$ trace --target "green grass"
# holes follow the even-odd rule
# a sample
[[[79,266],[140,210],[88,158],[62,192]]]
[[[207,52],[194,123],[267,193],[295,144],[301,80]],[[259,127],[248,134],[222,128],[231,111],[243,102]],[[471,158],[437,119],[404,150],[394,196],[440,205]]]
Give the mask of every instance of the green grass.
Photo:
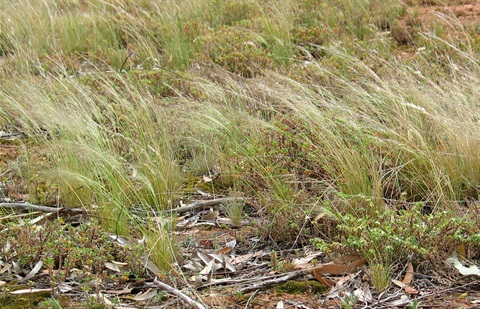
[[[3,2],[0,17],[0,130],[24,131],[28,136],[25,147],[29,160],[19,168],[34,202],[48,202],[48,194],[57,196],[61,205],[90,209],[106,231],[133,236],[144,235],[150,257],[168,272],[178,256],[170,225],[139,223],[133,213],[142,208],[147,221],[160,222],[161,211],[178,205],[178,201],[194,193],[190,185],[198,175],[221,174],[210,189],[214,195],[240,191],[265,209],[269,224],[260,228],[261,234],[280,244],[317,244],[324,249],[360,252],[378,267],[375,278],[379,291],[387,287],[390,265],[399,260],[432,261],[462,245],[478,251],[477,199],[480,180],[479,79],[479,44],[475,40],[475,28],[422,30],[414,21],[409,26],[416,34],[405,45],[389,30],[408,14],[402,2],[305,0],[299,1],[212,1],[29,1]],[[308,232],[305,228],[305,217],[322,211],[328,214]],[[40,147],[49,164],[37,164],[35,153]],[[46,175],[36,182],[31,175]],[[237,212],[229,214],[234,219],[242,216]]]

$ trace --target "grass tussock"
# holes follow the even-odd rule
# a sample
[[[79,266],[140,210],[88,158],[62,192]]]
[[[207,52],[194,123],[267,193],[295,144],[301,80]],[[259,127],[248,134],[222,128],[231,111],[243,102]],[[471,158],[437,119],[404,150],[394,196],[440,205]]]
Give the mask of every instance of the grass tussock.
[[[464,27],[453,34],[453,29],[439,23],[434,30],[422,26],[402,3],[395,1],[253,1],[37,1],[4,2],[0,17],[0,125],[3,130],[20,130],[29,137],[27,145],[41,145],[50,164],[41,171],[48,176],[28,189],[55,188],[58,204],[93,209],[105,229],[126,235],[144,234],[152,257],[167,270],[177,257],[167,222],[150,229],[134,215],[140,208],[149,221],[193,192],[191,181],[202,175],[220,175],[208,190],[217,195],[236,191],[253,198],[264,211],[268,223],[259,232],[280,244],[312,244],[323,249],[362,252],[376,267],[374,280],[378,291],[388,285],[390,264],[414,255],[418,260],[431,259],[461,245],[478,249],[478,205],[480,177],[480,160],[478,42],[475,38],[475,28]],[[228,214],[237,222],[241,219],[241,208],[232,205]],[[321,213],[328,214],[313,224],[306,219]]]

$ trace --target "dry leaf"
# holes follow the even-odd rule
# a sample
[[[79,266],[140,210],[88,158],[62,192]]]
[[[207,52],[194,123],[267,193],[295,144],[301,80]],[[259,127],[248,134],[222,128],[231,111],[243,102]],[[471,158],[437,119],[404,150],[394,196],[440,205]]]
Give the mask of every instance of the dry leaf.
[[[321,265],[320,267],[315,268],[312,272],[314,276],[319,282],[328,287],[331,287],[335,285],[334,281],[323,277],[319,274],[342,274],[349,273],[355,271],[359,267],[365,264],[368,261],[364,258],[356,260],[348,265],[328,264]]]
[[[388,303],[389,307],[394,308],[392,307],[397,307],[406,305],[410,303],[411,303],[411,301],[409,297],[405,295],[402,295],[399,299],[392,302]]]
[[[202,270],[202,264],[201,266],[198,262],[191,260],[182,266],[182,267],[186,269],[191,270],[191,271],[196,272],[200,271],[201,268]]]
[[[340,287],[347,282],[348,282],[354,278],[355,278],[355,275],[354,274],[350,274],[350,275],[345,276],[337,280],[339,281],[336,282],[336,286],[339,287]]]
[[[399,287],[403,289],[403,287],[404,289],[407,285],[401,281],[395,279],[391,279],[392,283],[393,283]]]
[[[60,293],[66,293],[71,291],[75,288],[69,284],[65,282],[59,282],[56,288],[58,289]]]
[[[325,216],[326,216],[326,213],[321,213],[315,217],[313,221],[313,223],[318,223],[319,220]]]
[[[96,299],[98,301],[104,303],[102,304],[109,307],[113,307],[113,303],[106,298],[102,293],[99,293],[95,294],[90,294],[89,296]]]
[[[203,177],[202,177],[204,182],[207,183],[213,181],[213,179],[205,175],[203,175]]]
[[[418,294],[419,292],[414,288],[409,286],[403,282],[395,279],[390,280],[396,285],[401,288],[408,294]]]
[[[17,274],[21,272],[22,270],[20,266],[14,261],[12,261],[13,269]]]
[[[320,255],[324,253],[320,252],[316,252],[318,253],[315,253],[303,258],[299,258],[293,259],[292,264],[293,264],[295,269],[302,269],[311,267],[310,261],[314,259]]]
[[[46,218],[53,215],[53,213],[48,213],[46,214],[40,215],[40,216],[35,218],[30,221],[29,220],[29,224],[33,225],[39,222],[45,218]]]
[[[218,254],[214,253],[210,253],[212,254],[208,254],[208,256],[212,257],[212,258],[221,263],[223,263],[225,259],[223,255]]]
[[[43,265],[43,261],[40,260],[34,267],[21,281],[29,280],[30,279],[34,276],[39,272]]]
[[[8,253],[10,251],[11,247],[11,243],[8,241],[7,241],[3,248],[3,252],[6,253]]]
[[[201,190],[197,188],[196,191],[198,193],[203,196],[210,197],[213,195],[209,193]]]
[[[149,289],[143,293],[140,294],[133,297],[134,300],[139,301],[143,301],[151,299],[157,295],[158,294],[157,289],[151,290],[153,289]]]
[[[0,274],[2,274],[6,272],[12,268],[12,264],[6,263],[8,264],[4,264],[6,265],[0,270]]]
[[[151,272],[156,275],[160,272],[160,270],[158,266],[157,266],[147,258],[144,262],[145,267]]]
[[[85,285],[92,289],[97,290],[100,286],[102,283],[102,279],[101,279],[97,277],[83,284]]]
[[[202,275],[206,275],[212,273],[213,271],[215,262],[213,258],[212,260],[210,260],[205,268],[201,271],[200,272],[199,274]]]
[[[237,270],[237,268],[229,261],[225,259],[224,263],[224,267],[230,271],[232,272],[236,272]]]
[[[231,247],[226,247],[222,248],[214,252],[217,254],[227,255],[231,253],[233,248]]]
[[[353,293],[360,301],[369,303],[373,301],[373,298],[369,287],[368,284],[362,284],[362,287],[355,290]]]
[[[226,247],[229,247],[233,249],[236,245],[237,243],[237,241],[238,240],[234,239],[230,241],[225,244]]]
[[[116,272],[121,273],[122,271],[120,266],[114,263],[109,262],[105,262],[104,265],[107,268],[111,270]]]
[[[410,261],[407,265],[406,272],[405,276],[402,282],[408,285],[409,284],[412,282],[413,278],[413,274],[414,274],[413,270],[413,266],[411,262]]]
[[[122,237],[115,234],[109,234],[109,237],[113,240],[117,242],[118,242],[119,245],[123,247],[130,245],[130,242],[126,239]]]
[[[418,294],[419,292],[419,291],[413,288],[414,287],[406,286],[404,289],[404,291],[408,294]]]
[[[258,251],[256,252],[247,254],[240,256],[238,256],[230,262],[234,265],[239,264],[245,262],[250,259],[253,258],[264,255],[264,251]]]
[[[188,281],[193,282],[195,287],[201,286],[203,284],[203,280],[206,280],[207,278],[206,276],[196,275],[192,275],[194,276],[189,277]]]
[[[197,257],[201,259],[201,260],[205,265],[209,263],[211,260],[211,258],[202,252],[198,251],[194,252],[194,253]]]
[[[446,260],[445,262],[450,265],[453,266],[459,270],[460,274],[465,275],[463,276],[470,275],[475,275],[480,276],[480,271],[476,265],[466,266],[463,265],[458,259],[456,255],[456,253],[453,253],[452,257],[447,259]]]

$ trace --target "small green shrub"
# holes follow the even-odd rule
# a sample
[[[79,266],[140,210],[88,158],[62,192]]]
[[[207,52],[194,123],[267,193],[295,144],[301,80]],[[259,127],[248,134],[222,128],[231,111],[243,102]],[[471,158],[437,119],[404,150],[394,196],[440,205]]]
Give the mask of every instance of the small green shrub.
[[[260,74],[263,70],[272,67],[272,62],[267,51],[264,47],[266,43],[262,37],[250,31],[233,27],[224,26],[216,29],[212,32],[196,40],[197,48],[200,58],[215,63],[231,72],[247,77],[252,77]]]
[[[422,203],[417,203],[405,209],[380,211],[360,216],[349,213],[342,213],[334,208],[330,209],[338,222],[337,229],[341,234],[335,238],[338,244],[355,250],[362,253],[368,260],[370,264],[390,265],[395,261],[402,260],[406,261],[411,255],[419,259],[431,259],[448,248],[455,248],[461,244],[476,247],[480,245],[475,238],[479,232],[478,227],[472,223],[476,220],[474,216],[457,216],[455,207],[451,207],[447,210],[426,213],[426,206]]]
[[[100,230],[100,226],[92,222],[86,222],[76,227],[64,223],[62,219],[47,221],[41,228],[30,224],[20,225],[12,224],[0,234],[0,244],[9,248],[2,253],[2,260],[6,262],[15,262],[22,268],[28,268],[42,260],[53,281],[62,280],[72,275],[73,269],[80,269],[84,274],[76,273],[86,280],[93,276],[101,274],[106,269],[104,263],[114,260],[128,263],[129,270],[133,273],[139,275],[143,274],[145,270],[140,258],[146,255],[146,251],[137,245],[123,247],[116,243],[104,232]]]
[[[61,309],[63,308],[58,300],[54,298],[47,298],[47,299],[38,303],[37,307],[41,309]]]

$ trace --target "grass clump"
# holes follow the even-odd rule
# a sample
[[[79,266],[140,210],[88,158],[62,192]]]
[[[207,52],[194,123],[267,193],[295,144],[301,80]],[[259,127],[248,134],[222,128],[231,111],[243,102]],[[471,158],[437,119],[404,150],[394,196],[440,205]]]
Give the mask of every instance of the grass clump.
[[[226,204],[225,206],[225,210],[227,214],[227,216],[231,219],[233,228],[234,227],[240,227],[241,225],[241,219],[242,221],[244,207],[243,202],[239,201],[240,202],[231,202]]]
[[[379,264],[375,264],[377,265],[373,265],[370,267],[371,275],[371,279],[372,283],[377,291],[380,293],[384,292],[388,288],[390,281],[390,273],[389,269],[385,267],[386,266]]]
[[[174,220],[161,214],[196,192],[200,183],[212,195],[236,192],[253,200],[267,223],[258,230],[267,239],[290,248],[308,244],[311,239],[323,249],[362,253],[374,268],[372,279],[378,291],[387,289],[392,264],[398,261],[440,260],[460,245],[478,250],[477,208],[480,178],[478,91],[480,85],[475,27],[456,27],[443,24],[426,25],[422,13],[395,1],[238,1],[149,1],[35,2],[23,0],[21,17],[14,3],[6,3],[0,15],[0,53],[3,70],[0,74],[0,129],[6,131],[21,131],[29,138],[25,146],[31,157],[20,159],[16,177],[26,179],[30,202],[83,207],[94,213],[105,230],[123,235],[144,236],[151,258],[169,272],[178,256],[171,233]],[[227,212],[237,226],[242,208],[227,204]],[[43,148],[46,164],[37,164],[32,145]],[[203,176],[213,178],[208,184],[202,182]],[[315,223],[308,220],[321,214]]]

